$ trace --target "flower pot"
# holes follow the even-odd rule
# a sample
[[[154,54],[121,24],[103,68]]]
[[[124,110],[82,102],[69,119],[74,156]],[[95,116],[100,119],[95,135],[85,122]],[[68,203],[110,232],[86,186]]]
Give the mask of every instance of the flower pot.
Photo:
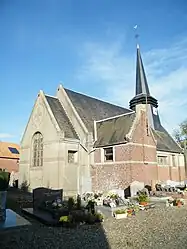
[[[0,222],[4,222],[6,219],[6,205],[7,191],[0,191]]]
[[[119,219],[127,218],[127,213],[122,213],[124,214],[115,214],[115,218],[118,219]]]
[[[147,202],[140,202],[140,205],[145,206],[147,205]]]
[[[177,204],[178,207],[181,207],[182,205],[181,201],[180,203],[179,201]]]

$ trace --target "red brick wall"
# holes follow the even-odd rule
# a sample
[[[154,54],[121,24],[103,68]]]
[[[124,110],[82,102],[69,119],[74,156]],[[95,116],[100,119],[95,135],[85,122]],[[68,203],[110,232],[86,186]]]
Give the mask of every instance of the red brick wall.
[[[183,181],[185,178],[185,171],[184,167],[175,167],[167,166],[169,167],[163,166],[159,166],[158,169],[158,179],[162,181],[167,180],[179,181]]]
[[[157,166],[156,149],[156,144],[154,139],[151,133],[149,131],[149,136],[147,136],[146,125],[145,112],[141,112],[141,115],[139,121],[134,128],[132,139],[130,143],[114,146],[115,154],[115,161],[111,163],[105,163],[101,161],[101,157],[102,149],[96,149],[94,156],[95,161],[95,165],[92,169],[92,182],[93,190],[108,190],[116,188],[121,188],[123,189],[129,186],[130,183],[135,180],[142,181],[146,184],[151,185],[151,180],[175,180],[179,181],[179,176],[181,173],[181,180],[185,179],[184,178],[184,171],[182,167],[180,173],[178,168],[167,167],[163,167]]]
[[[118,146],[116,146],[114,147],[115,153],[115,161],[123,161],[127,160],[138,161],[146,161],[155,162],[156,160],[156,148],[154,147],[150,147],[144,146],[141,144],[133,144],[129,143]]]
[[[95,150],[94,153],[94,162],[96,163],[100,163],[101,161],[101,149],[99,148]]]
[[[149,165],[139,164],[128,164],[130,163],[124,164],[126,163],[117,164],[113,163],[115,164],[95,165],[92,169],[92,178],[93,190],[96,191],[100,191],[109,190],[117,188],[121,188],[124,189],[129,186],[130,183],[135,180],[146,182],[144,183],[147,184],[151,185],[151,180],[153,179],[157,180],[157,166],[148,164]]]
[[[18,172],[18,168],[19,168],[17,161],[17,159],[12,159],[0,158],[0,168],[5,169],[9,172],[11,173],[12,171],[17,172]]]

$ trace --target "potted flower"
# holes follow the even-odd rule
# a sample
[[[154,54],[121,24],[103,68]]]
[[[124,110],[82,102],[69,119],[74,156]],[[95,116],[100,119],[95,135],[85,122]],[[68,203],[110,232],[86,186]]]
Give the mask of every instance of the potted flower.
[[[0,221],[5,221],[6,219],[6,204],[7,190],[9,186],[10,174],[9,172],[4,171],[0,170]]]
[[[145,206],[147,205],[149,200],[147,195],[143,193],[141,193],[138,197],[138,201],[140,205]]]
[[[114,217],[117,219],[127,218],[127,210],[125,209],[117,209],[119,210],[115,210],[114,213]]]
[[[178,199],[177,199],[175,200],[174,201],[174,206],[181,207],[183,204],[182,200]]]

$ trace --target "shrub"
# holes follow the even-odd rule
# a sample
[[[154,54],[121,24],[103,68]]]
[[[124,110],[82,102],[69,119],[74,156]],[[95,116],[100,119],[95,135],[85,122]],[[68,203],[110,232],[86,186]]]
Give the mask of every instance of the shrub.
[[[22,182],[20,189],[24,192],[28,192],[30,184],[29,185],[27,181],[23,181],[25,182]]]
[[[0,191],[6,191],[7,190],[9,186],[10,174],[9,172],[3,171],[1,169],[0,174]]]
[[[80,195],[77,195],[77,201],[76,206],[79,211],[81,208],[81,199]]]
[[[73,209],[75,205],[75,202],[73,197],[69,197],[68,202],[68,210],[70,213]]]

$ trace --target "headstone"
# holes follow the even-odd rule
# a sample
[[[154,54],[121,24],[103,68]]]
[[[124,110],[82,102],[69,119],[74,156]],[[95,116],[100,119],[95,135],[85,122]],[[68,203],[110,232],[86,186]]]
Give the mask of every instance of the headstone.
[[[125,189],[124,190],[124,197],[126,198],[131,197],[131,193],[130,186],[129,186]]]
[[[144,187],[144,183],[143,182],[135,181],[130,184],[130,189],[131,197],[136,196],[138,191],[142,190]]]
[[[54,201],[59,199],[62,200],[63,192],[63,190],[61,189],[55,190],[47,188],[41,187],[42,188],[37,188],[33,190],[33,209],[35,209],[35,210],[39,208],[42,204],[43,203],[47,201]]]

